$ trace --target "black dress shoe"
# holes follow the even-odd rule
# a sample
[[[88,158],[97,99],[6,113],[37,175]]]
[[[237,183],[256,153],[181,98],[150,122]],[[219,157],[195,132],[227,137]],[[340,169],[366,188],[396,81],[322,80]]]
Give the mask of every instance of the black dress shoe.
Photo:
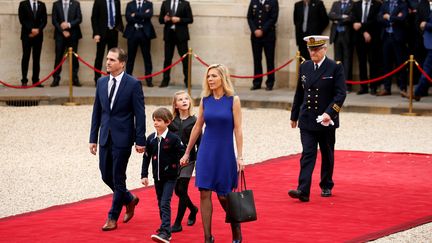
[[[77,82],[73,82],[73,86],[77,87],[81,87],[82,86],[80,82],[78,80]]]
[[[253,86],[249,89],[253,91],[253,90],[257,90],[262,88],[258,86]]]
[[[289,194],[290,197],[299,199],[300,201],[304,202],[308,202],[309,200],[309,196],[304,194],[301,190],[289,190],[288,194]]]
[[[416,101],[420,101],[421,100],[421,96],[419,96],[413,95],[413,99]],[[23,84],[23,86],[24,86],[24,85]]]
[[[182,230],[182,226],[180,225],[174,224],[173,226],[172,224],[171,231],[172,233],[181,232]]]
[[[196,216],[198,212],[198,208],[196,207],[195,206],[193,210],[191,210],[191,212],[188,217],[187,225],[190,226],[194,225],[196,221]]]
[[[357,95],[361,95],[369,93],[368,92],[368,90],[366,89],[362,89],[358,91],[357,94]]]
[[[27,82],[22,82],[21,85],[22,86],[24,87],[27,86]]]
[[[321,196],[324,197],[330,197],[332,195],[331,190],[332,189],[322,189]]]
[[[265,89],[266,91],[270,91],[273,90],[273,87],[266,87]]]
[[[371,95],[376,95],[377,94],[377,90],[375,89],[371,89],[370,92]]]
[[[154,86],[152,82],[147,82],[147,87],[154,87]]]
[[[37,85],[36,87],[42,88],[45,87],[41,84]]]

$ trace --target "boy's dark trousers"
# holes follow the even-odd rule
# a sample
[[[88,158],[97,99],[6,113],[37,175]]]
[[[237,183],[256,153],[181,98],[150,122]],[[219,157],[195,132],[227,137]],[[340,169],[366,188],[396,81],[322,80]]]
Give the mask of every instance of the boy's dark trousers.
[[[166,233],[170,235],[171,233],[171,200],[175,186],[176,181],[175,179],[173,180],[167,180],[155,181],[155,187],[158,203],[159,210],[161,221],[161,225],[160,230],[162,230],[166,232]]]

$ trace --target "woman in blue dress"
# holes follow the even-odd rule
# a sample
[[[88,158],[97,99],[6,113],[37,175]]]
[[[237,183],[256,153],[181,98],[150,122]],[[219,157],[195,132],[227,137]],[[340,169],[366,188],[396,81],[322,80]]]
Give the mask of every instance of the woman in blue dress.
[[[216,193],[220,203],[224,210],[226,210],[227,204],[227,194],[237,187],[238,177],[238,171],[244,169],[244,164],[242,155],[243,140],[242,127],[241,106],[239,97],[234,95],[234,91],[228,70],[223,64],[215,64],[208,67],[206,73],[203,84],[202,98],[199,107],[197,120],[192,130],[188,146],[184,155],[180,162],[181,164],[186,164],[189,158],[189,154],[197,138],[201,135],[204,125],[206,126],[202,135],[196,162],[196,185],[200,191],[200,199],[201,215],[203,224],[205,243],[214,242],[214,238],[211,233],[211,229],[212,213],[213,209],[211,197],[213,191]],[[242,239],[240,223],[231,223],[233,243],[239,243]],[[235,141],[237,156],[236,158],[234,144],[234,136]]]

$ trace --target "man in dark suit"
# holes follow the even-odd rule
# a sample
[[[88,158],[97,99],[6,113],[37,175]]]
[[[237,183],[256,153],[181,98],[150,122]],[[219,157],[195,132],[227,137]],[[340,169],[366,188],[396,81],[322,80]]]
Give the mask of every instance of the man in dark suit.
[[[164,25],[164,49],[165,53],[164,62],[164,68],[165,68],[171,65],[175,47],[177,46],[178,53],[181,57],[188,52],[188,40],[190,39],[189,35],[188,24],[193,24],[193,17],[191,8],[189,2],[184,0],[166,0],[162,2],[159,18],[159,23]],[[188,60],[186,57],[183,61],[184,84],[187,88],[188,82]],[[170,69],[163,73],[163,79],[159,87],[168,87],[170,80]]]
[[[275,56],[276,34],[276,24],[278,17],[279,9],[278,0],[251,0],[248,10],[247,17],[248,22],[251,32],[252,51],[254,60],[254,76],[259,75],[263,73],[262,62],[262,55],[263,49],[266,57],[267,72],[271,71],[275,69],[274,60]],[[271,91],[273,88],[275,80],[275,73],[268,75],[266,82],[266,90]],[[250,90],[256,90],[261,88],[262,81],[262,77],[253,79],[253,84]]]
[[[334,60],[342,62],[344,69],[345,78],[352,81],[352,65],[353,51],[352,34],[353,20],[351,12],[352,11],[353,3],[351,0],[341,0],[333,2],[329,15],[329,19],[333,22],[332,23],[330,38],[330,43],[334,43]],[[351,86],[350,83],[347,87],[348,91],[351,92]]]
[[[376,0],[361,0],[353,4],[352,14],[353,18],[354,44],[356,48],[359,66],[360,80],[367,80],[370,78],[376,78],[381,74],[380,69],[382,61],[382,53],[379,51],[381,46],[380,33],[380,27],[377,21],[377,17],[381,6],[381,3]],[[369,91],[368,84],[361,84],[361,88],[357,93],[358,95],[367,94]],[[370,91],[372,95],[376,95],[376,91],[377,87],[376,83],[370,83]],[[368,63],[369,65],[369,76],[368,73]]]
[[[291,128],[299,127],[303,151],[300,161],[301,166],[297,189],[288,191],[289,196],[298,199],[303,202],[309,201],[312,176],[316,161],[317,155],[317,145],[319,145],[322,159],[321,166],[321,175],[320,186],[322,190],[321,197],[328,197],[332,195],[331,191],[334,185],[332,178],[333,174],[334,162],[335,131],[339,126],[339,113],[344,101],[346,97],[346,87],[343,66],[326,57],[327,45],[328,36],[307,36],[305,40],[309,49],[311,60],[305,62],[300,65],[298,82],[293,102],[291,114]]]
[[[21,37],[23,53],[22,58],[21,65],[22,77],[21,82],[22,86],[27,86],[28,81],[27,76],[30,57],[31,52],[33,52],[32,61],[33,65],[32,74],[32,84],[39,82],[40,64],[40,60],[43,38],[43,30],[47,23],[47,12],[45,3],[37,0],[25,0],[20,2],[18,11],[19,21],[22,26],[21,31]],[[40,83],[37,87],[44,87]]]
[[[300,52],[300,55],[307,60],[311,59],[310,58],[309,53],[307,49],[306,43],[303,38],[310,35],[321,35],[327,26],[328,26],[329,20],[325,6],[321,0],[301,0],[296,2],[294,6],[294,12],[293,16],[295,28],[296,38],[296,42]]]
[[[72,47],[74,52],[78,52],[78,42],[82,37],[80,26],[82,20],[82,16],[79,2],[75,0],[59,0],[53,3],[52,16],[52,22],[55,28],[54,34],[55,44],[55,60],[54,69],[60,63],[65,53],[69,47]],[[80,87],[81,85],[79,81],[78,74],[79,64],[77,58],[73,55],[73,66],[72,75],[73,85]],[[54,73],[53,77],[54,79],[51,85],[51,87],[59,86],[60,79],[61,67]]]
[[[408,14],[407,4],[402,0],[389,0],[384,2],[380,9],[378,16],[378,20],[382,26],[381,34],[383,54],[383,64],[384,72],[387,73],[391,72],[394,68],[400,66],[403,62],[407,60],[407,48],[406,46],[407,42],[406,21]],[[400,91],[401,97],[408,97],[407,91],[406,71],[402,70],[398,74],[398,84]],[[378,96],[382,96],[391,95],[391,86],[392,80],[391,77],[384,79],[384,89],[377,93]]]
[[[138,153],[143,153],[145,150],[145,119],[144,96],[140,82],[131,76],[124,72],[127,59],[127,54],[123,49],[117,48],[113,48],[108,51],[106,65],[107,71],[111,75],[100,78],[97,83],[95,99],[93,109],[89,143],[90,152],[95,155],[97,151],[97,144],[99,139],[99,166],[103,181],[110,187],[113,192],[112,206],[108,214],[108,218],[105,224],[102,228],[103,231],[109,231],[117,228],[117,222],[123,205],[127,206],[123,222],[127,222],[133,217],[135,207],[138,203],[139,199],[128,191],[126,187],[126,169],[131,152],[131,148],[135,142],[135,148]]]
[[[126,15],[127,25],[123,36],[127,38],[128,50],[128,61],[126,65],[126,73],[132,75],[133,71],[136,54],[139,46],[140,46],[144,62],[145,70],[145,74],[148,75],[152,73],[152,62],[150,50],[151,48],[151,39],[157,38],[156,37],[155,31],[151,21],[153,14],[153,3],[146,0],[131,0],[126,7]],[[147,78],[146,81],[148,87],[153,87],[152,78]]]
[[[419,27],[423,32],[423,38],[424,46],[427,51],[427,55],[422,67],[427,74],[432,78],[432,0],[424,0],[420,3],[419,8],[418,18],[419,16]],[[430,85],[430,81],[423,75],[421,75],[419,82],[415,90],[414,95],[414,100],[420,101],[422,96],[428,96],[428,92]]]
[[[94,67],[99,70],[101,70],[105,52],[105,48],[110,49],[118,45],[118,32],[123,32],[123,23],[122,21],[120,0],[108,0],[109,4],[107,4],[107,0],[95,0],[93,5],[91,19],[92,26],[93,32],[93,39],[97,44],[97,48]],[[95,71],[95,75],[94,78],[95,84],[101,76],[100,72]]]

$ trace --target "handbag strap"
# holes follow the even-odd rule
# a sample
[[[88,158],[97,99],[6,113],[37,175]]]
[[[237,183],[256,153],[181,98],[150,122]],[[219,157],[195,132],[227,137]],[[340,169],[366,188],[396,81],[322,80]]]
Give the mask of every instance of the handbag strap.
[[[239,174],[240,178],[240,190],[243,191],[247,189],[246,184],[245,175],[244,170],[242,170],[239,172],[240,176]]]

